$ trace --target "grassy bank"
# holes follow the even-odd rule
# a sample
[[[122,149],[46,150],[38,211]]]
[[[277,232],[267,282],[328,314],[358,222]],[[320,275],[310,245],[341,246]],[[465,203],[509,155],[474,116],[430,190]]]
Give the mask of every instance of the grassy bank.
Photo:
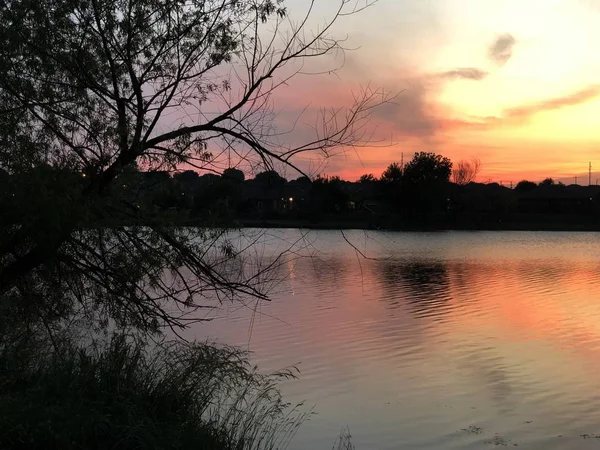
[[[81,348],[70,343],[42,351],[38,345],[32,346],[25,342],[2,346],[0,356],[0,448],[15,449],[179,449],[236,450],[283,449],[294,434],[304,416],[283,401],[277,388],[277,381],[292,374],[260,375],[249,365],[246,354],[233,348],[196,344],[173,343],[156,347],[139,344],[118,335],[102,348]]]

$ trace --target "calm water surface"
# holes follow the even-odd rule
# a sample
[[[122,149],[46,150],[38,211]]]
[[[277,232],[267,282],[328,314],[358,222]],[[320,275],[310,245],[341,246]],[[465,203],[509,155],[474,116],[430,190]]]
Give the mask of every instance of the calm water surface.
[[[600,233],[488,232],[386,233],[348,231],[345,236],[370,259],[361,258],[339,231],[270,230],[260,236],[256,257],[266,262],[295,241],[298,253],[287,257],[272,276],[272,300],[257,309],[230,304],[211,314],[214,320],[193,329],[197,338],[244,346],[254,352],[253,359],[265,372],[297,365],[301,372],[300,378],[282,385],[287,401],[304,401],[318,413],[301,427],[290,449],[329,449],[342,428],[349,427],[357,450],[414,449],[482,449],[505,445],[531,449],[600,449],[600,391]]]

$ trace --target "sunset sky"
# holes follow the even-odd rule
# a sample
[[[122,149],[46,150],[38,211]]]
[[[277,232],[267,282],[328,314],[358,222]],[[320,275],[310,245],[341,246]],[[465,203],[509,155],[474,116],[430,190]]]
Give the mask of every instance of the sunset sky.
[[[400,93],[395,102],[376,111],[373,118],[378,137],[388,136],[392,146],[359,149],[330,159],[320,171],[352,180],[364,173],[379,175],[391,161],[408,160],[415,151],[435,151],[454,160],[480,158],[483,168],[478,181],[516,182],[524,178],[538,181],[548,176],[571,183],[577,174],[579,184],[587,184],[588,161],[593,162],[592,184],[600,177],[600,53],[600,0],[380,0],[377,4],[355,16],[340,20],[334,31],[335,36],[348,36],[347,47],[361,47],[346,53],[344,65],[335,75],[298,78],[282,96],[287,108],[298,111],[308,104],[313,107],[351,103],[351,91],[365,84]],[[321,0],[313,16],[316,24],[331,15],[337,1]],[[289,0],[287,4],[292,17],[306,11],[308,0]],[[335,67],[334,60],[319,62],[325,66]]]

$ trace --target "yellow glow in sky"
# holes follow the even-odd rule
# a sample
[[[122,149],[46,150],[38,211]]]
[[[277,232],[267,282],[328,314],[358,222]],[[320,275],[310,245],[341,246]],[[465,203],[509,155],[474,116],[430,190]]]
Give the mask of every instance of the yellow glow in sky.
[[[372,172],[377,175],[403,152],[408,159],[413,151],[434,151],[456,159],[478,157],[483,163],[482,180],[498,178],[517,180],[542,176],[565,177],[587,172],[587,162],[598,157],[596,165],[600,170],[600,51],[596,48],[600,40],[600,2],[592,0],[381,0],[362,14],[340,21],[334,33],[349,36],[349,46],[360,45],[359,49],[346,53],[346,66],[338,72],[340,87],[336,88],[336,103],[345,103],[344,92],[366,82],[395,91],[403,91],[396,101],[400,104],[375,116],[381,129],[393,136],[397,145],[391,148],[369,148],[356,155],[330,162],[330,171],[352,179],[361,173]],[[314,92],[314,102],[319,102],[318,90],[306,83],[306,95],[296,94],[297,98],[310,98],[309,92]],[[322,0],[319,14],[326,15],[334,2]],[[291,13],[303,0],[293,0],[289,4]],[[494,53],[496,43],[501,51]]]

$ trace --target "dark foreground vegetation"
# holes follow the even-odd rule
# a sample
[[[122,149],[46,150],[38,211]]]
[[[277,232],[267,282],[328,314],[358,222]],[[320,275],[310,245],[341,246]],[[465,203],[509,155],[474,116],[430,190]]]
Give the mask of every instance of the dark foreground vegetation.
[[[305,27],[314,21],[310,7],[306,17],[289,21],[284,0],[13,0],[0,2],[0,300],[0,448],[282,450],[304,415],[282,401],[275,381],[291,374],[260,375],[238,350],[183,341],[180,333],[224,302],[246,302],[249,306],[268,299],[273,278],[267,272],[277,265],[253,260],[252,244],[236,246],[212,205],[214,191],[209,182],[202,194],[210,206],[199,213],[178,203],[197,194],[173,190],[171,174],[183,166],[221,174],[224,154],[251,167],[295,166],[293,157],[308,151],[326,155],[331,149],[367,145],[370,112],[390,97],[383,91],[366,89],[356,93],[347,107],[321,111],[309,119],[317,128],[296,131],[293,139],[276,128],[274,91],[290,84],[307,61],[344,50],[330,32],[333,23],[374,3],[338,0],[335,13],[313,33]],[[196,226],[182,229],[187,213]]]
[[[3,448],[40,449],[159,449],[182,448],[211,450],[232,449],[271,449],[284,448],[305,416],[283,403],[277,388],[278,381],[292,373],[282,373],[269,376],[261,375],[248,364],[247,355],[237,349],[200,344],[187,345],[180,342],[161,346],[143,345],[118,334],[98,348],[83,347],[64,342],[57,348],[32,347],[23,341],[17,346],[3,346],[0,356],[0,433]]]
[[[276,381],[291,374],[261,375],[248,364],[247,356],[234,349],[182,341],[181,333],[224,302],[245,302],[249,306],[268,299],[277,264],[284,260],[284,252],[266,265],[257,259],[251,241],[241,246],[230,240],[230,228],[281,220],[297,224],[352,223],[381,228],[411,223],[421,227],[460,222],[471,213],[493,223],[521,207],[526,194],[491,185],[472,185],[475,164],[460,162],[455,166],[439,155],[419,154],[405,166],[391,165],[379,180],[368,175],[355,184],[332,178],[285,180],[274,171],[275,166],[298,171],[295,157],[308,152],[326,156],[336,149],[371,145],[370,112],[393,98],[379,90],[365,89],[351,95],[353,103],[344,108],[308,110],[309,118],[292,117],[291,124],[311,123],[311,127],[283,133],[276,121],[275,92],[305,73],[306,61],[343,52],[342,43],[329,34],[336,21],[370,6],[374,1],[337,0],[338,10],[313,33],[305,27],[316,18],[290,20],[284,0],[13,0],[0,2],[0,340],[0,448],[276,450],[284,448],[304,415],[280,398]],[[558,207],[565,218],[594,213],[594,195],[558,203],[553,196],[530,202],[544,214]],[[236,169],[222,170],[239,163],[263,173],[248,181]],[[350,448],[352,443],[342,437],[338,445]]]

